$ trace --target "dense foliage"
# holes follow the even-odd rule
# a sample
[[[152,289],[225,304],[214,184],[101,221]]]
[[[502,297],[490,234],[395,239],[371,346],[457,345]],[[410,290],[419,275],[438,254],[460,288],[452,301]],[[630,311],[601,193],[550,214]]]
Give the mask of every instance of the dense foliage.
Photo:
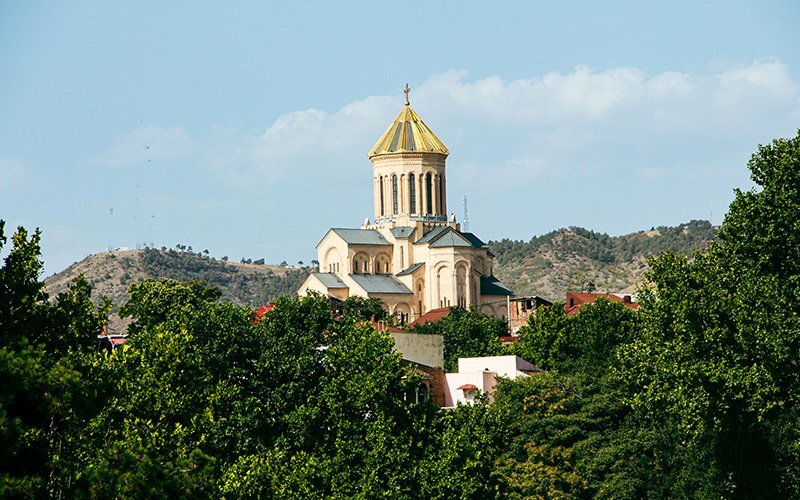
[[[311,272],[311,268],[287,268],[278,273],[266,268],[263,273],[251,274],[241,272],[237,266],[230,265],[225,261],[218,260],[202,254],[181,251],[146,248],[142,252],[142,271],[148,276],[158,276],[183,281],[200,280],[220,288],[224,298],[233,302],[253,306],[262,305],[274,300],[283,295],[291,295],[296,291]],[[258,259],[256,263],[264,264],[264,259]]]
[[[568,257],[572,255],[583,255],[593,260],[605,263],[615,263],[630,260],[637,256],[647,256],[656,255],[666,251],[677,253],[691,254],[693,250],[710,242],[715,237],[715,230],[708,221],[696,220],[674,227],[663,227],[653,228],[650,232],[642,231],[636,233],[615,237],[578,227],[557,230],[540,236],[535,236],[528,241],[503,239],[489,243],[500,265],[505,264],[512,260],[522,259],[545,246],[553,250],[561,257]]]
[[[505,322],[495,317],[485,315],[476,311],[457,307],[451,307],[448,314],[436,323],[427,322],[409,329],[413,333],[442,335],[444,342],[444,351],[445,369],[450,372],[457,371],[457,362],[459,357],[476,357],[503,354],[505,350],[501,344],[500,337],[507,334],[507,328]]]
[[[251,310],[220,301],[218,289],[200,282],[153,280],[136,285],[121,311],[133,319],[128,344],[110,353],[98,352],[95,343],[109,309],[92,304],[90,284],[80,279],[52,302],[42,293],[39,234],[17,229],[0,272],[0,497],[302,497],[483,498],[800,497],[800,296],[800,134],[759,148],[749,164],[757,189],[737,193],[716,241],[692,256],[669,252],[652,259],[638,312],[601,300],[568,317],[560,304],[536,311],[512,347],[500,346],[501,323],[474,312],[454,308],[442,322],[419,330],[444,335],[450,367],[457,357],[513,352],[546,369],[541,374],[500,382],[491,404],[485,395],[475,404],[439,412],[430,404],[407,404],[402,396],[417,377],[392,349],[392,338],[373,329],[367,319],[381,314],[375,301],[352,300],[336,315],[321,297],[284,298],[258,322]],[[0,221],[0,250],[8,242]]]

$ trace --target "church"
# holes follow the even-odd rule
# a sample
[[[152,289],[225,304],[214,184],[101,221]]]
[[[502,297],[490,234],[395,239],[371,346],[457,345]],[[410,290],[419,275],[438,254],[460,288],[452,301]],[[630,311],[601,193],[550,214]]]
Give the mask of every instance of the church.
[[[443,143],[423,121],[410,105],[406,84],[406,101],[403,108],[369,153],[373,174],[373,220],[366,219],[360,228],[330,228],[317,245],[319,272],[312,273],[297,291],[301,295],[315,292],[334,300],[343,300],[351,296],[380,298],[388,312],[396,315],[404,322],[414,321],[428,310],[452,306],[471,308],[499,317],[506,317],[508,298],[515,294],[493,276],[493,255],[486,244],[472,233],[462,231],[454,215],[447,216],[447,199],[446,162],[449,152]]]

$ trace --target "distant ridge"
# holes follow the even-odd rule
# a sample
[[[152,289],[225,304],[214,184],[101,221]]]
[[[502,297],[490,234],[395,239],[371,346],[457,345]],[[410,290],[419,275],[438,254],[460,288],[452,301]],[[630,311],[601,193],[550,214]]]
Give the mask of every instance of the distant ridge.
[[[187,251],[145,249],[104,252],[91,255],[60,272],[44,280],[45,290],[52,297],[64,290],[73,279],[83,274],[94,288],[93,298],[98,301],[100,296],[105,296],[112,300],[116,309],[130,298],[127,289],[130,284],[152,278],[169,278],[184,281],[199,279],[220,288],[223,300],[250,307],[265,304],[283,294],[294,294],[311,271],[309,267],[295,268],[277,265],[248,264],[233,262],[227,262],[204,255]],[[115,315],[111,320],[113,329],[117,331],[124,329],[124,324]]]
[[[714,238],[715,230],[708,221],[694,221],[675,227],[665,227],[614,237],[577,227],[561,229],[524,241],[505,240],[489,242],[491,250],[498,258],[494,274],[519,295],[538,295],[552,301],[563,301],[566,291],[635,292],[647,268],[646,257],[668,250],[690,254],[696,248],[704,247]],[[94,297],[107,296],[117,308],[128,299],[128,285],[148,279],[163,277],[185,281],[199,279],[220,288],[223,300],[251,307],[265,304],[284,294],[293,295],[312,270],[311,266],[297,268],[280,265],[248,264],[224,261],[190,251],[145,249],[104,252],[92,255],[45,279],[45,290],[52,297],[64,290],[73,279],[82,273],[94,287]],[[114,316],[111,323],[117,331],[124,329],[124,323]]]
[[[537,295],[552,301],[564,301],[566,291],[635,292],[647,268],[647,258],[665,251],[680,252],[691,256],[694,249],[706,247],[715,238],[716,230],[709,221],[696,220],[674,227],[660,227],[621,236],[611,236],[577,227],[564,228],[533,238],[527,242],[506,240],[488,242],[497,259],[495,275],[519,295]]]

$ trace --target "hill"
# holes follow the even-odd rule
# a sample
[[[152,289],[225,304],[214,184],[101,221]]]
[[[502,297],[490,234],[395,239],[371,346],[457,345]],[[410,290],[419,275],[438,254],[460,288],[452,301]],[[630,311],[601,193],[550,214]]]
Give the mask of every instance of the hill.
[[[647,257],[667,250],[692,255],[693,249],[704,247],[714,238],[715,228],[707,221],[693,221],[674,227],[660,227],[627,235],[614,237],[577,227],[561,229],[533,238],[529,242],[509,240],[490,241],[489,245],[497,260],[495,271],[496,276],[519,295],[538,295],[552,301],[563,301],[566,291],[635,292],[647,268]]]
[[[495,274],[518,295],[538,295],[553,301],[563,301],[566,291],[589,291],[634,292],[647,268],[646,257],[668,250],[690,254],[694,248],[705,246],[714,237],[715,229],[707,221],[693,221],[676,227],[661,227],[646,231],[615,237],[576,227],[557,230],[527,241],[504,240],[488,242],[497,259]],[[265,304],[282,294],[293,294],[313,269],[309,267],[293,268],[285,266],[228,262],[190,251],[155,249],[104,252],[92,255],[45,280],[45,291],[53,296],[64,290],[70,281],[82,273],[93,286],[96,297],[107,296],[117,308],[128,299],[127,287],[132,283],[151,278],[165,277],[184,281],[198,279],[221,288],[223,299],[240,305],[255,306]],[[112,329],[118,331],[125,326],[112,316]]]
[[[293,294],[311,271],[310,268],[292,268],[285,266],[228,262],[188,251],[147,249],[141,250],[131,250],[104,252],[92,255],[56,274],[44,280],[45,290],[52,297],[64,290],[73,279],[82,274],[93,285],[95,297],[106,296],[113,302],[115,310],[129,298],[127,289],[130,284],[152,278],[164,277],[184,281],[199,279],[220,288],[223,300],[241,305],[256,306],[265,304],[283,294]],[[124,322],[120,323],[116,316],[112,315],[111,322],[112,330],[119,331],[124,328]]]

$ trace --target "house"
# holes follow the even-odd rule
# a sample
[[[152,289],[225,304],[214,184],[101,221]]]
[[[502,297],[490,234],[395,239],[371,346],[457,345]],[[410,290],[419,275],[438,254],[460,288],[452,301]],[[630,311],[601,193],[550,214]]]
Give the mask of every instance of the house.
[[[628,294],[600,293],[578,292],[566,292],[565,311],[568,316],[575,316],[583,305],[594,303],[597,299],[602,298],[611,302],[621,302],[627,308],[634,310],[638,309],[639,304],[634,301],[632,296]]]
[[[456,407],[459,403],[471,404],[479,394],[483,393],[487,394],[489,402],[493,402],[493,393],[500,377],[513,380],[519,377],[526,377],[541,372],[541,368],[515,355],[480,357],[458,358],[458,373],[445,373],[445,395],[444,408]]]
[[[538,296],[529,296],[525,297],[515,297],[509,299],[508,322],[510,332],[514,335],[517,333],[520,327],[527,323],[529,317],[534,314],[539,307],[546,306],[552,306],[551,302]]]

